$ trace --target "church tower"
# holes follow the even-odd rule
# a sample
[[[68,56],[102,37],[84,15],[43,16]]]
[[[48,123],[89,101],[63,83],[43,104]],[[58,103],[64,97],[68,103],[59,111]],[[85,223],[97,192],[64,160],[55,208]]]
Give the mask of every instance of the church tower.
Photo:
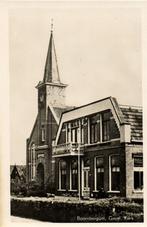
[[[40,130],[42,127],[42,131],[41,129],[39,133],[43,134],[38,136],[41,137],[45,139],[47,143],[51,143],[53,141],[49,141],[47,137],[48,132],[49,116],[49,107],[52,108],[60,108],[64,109],[65,107],[65,89],[67,85],[61,83],[58,66],[56,53],[53,36],[53,31],[51,28],[51,33],[50,37],[48,50],[46,60],[43,80],[39,82],[39,83],[36,87],[38,90],[38,110],[39,126]],[[41,145],[44,144],[41,141]]]
[[[54,42],[53,33],[53,27],[52,25],[46,60],[43,78],[43,80],[39,82],[36,87],[38,90],[38,112],[37,117],[30,136],[27,140],[27,182],[29,183],[35,181],[39,183],[42,188],[49,191],[54,187],[54,174],[55,172],[54,161],[52,158],[52,143],[56,135],[60,117],[62,112],[66,110],[65,101],[65,91],[66,85],[61,82],[59,72],[56,53]]]

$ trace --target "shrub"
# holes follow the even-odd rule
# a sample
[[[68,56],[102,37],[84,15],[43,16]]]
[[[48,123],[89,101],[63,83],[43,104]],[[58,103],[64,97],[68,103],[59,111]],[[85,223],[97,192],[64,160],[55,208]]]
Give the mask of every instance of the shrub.
[[[11,214],[13,215],[37,219],[45,221],[56,222],[79,222],[76,217],[91,218],[95,218],[93,222],[139,222],[143,222],[143,211],[142,213],[143,207],[140,205],[135,203],[131,204],[126,202],[120,202],[115,204],[112,199],[104,199],[88,201],[82,201],[74,200],[72,201],[67,199],[61,200],[54,198],[46,198],[42,199],[38,198],[11,198]],[[136,206],[136,212],[134,212]],[[87,222],[91,222],[93,221],[85,221]]]

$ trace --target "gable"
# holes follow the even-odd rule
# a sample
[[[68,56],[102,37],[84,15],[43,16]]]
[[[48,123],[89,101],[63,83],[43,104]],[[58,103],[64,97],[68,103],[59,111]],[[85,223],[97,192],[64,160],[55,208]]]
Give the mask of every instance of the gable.
[[[63,123],[66,122],[70,121],[84,117],[100,112],[110,109],[112,113],[112,115],[115,121],[118,128],[118,129],[120,128],[120,124],[123,123],[123,117],[121,117],[122,114],[120,109],[118,104],[116,103],[118,102],[111,97],[109,97],[104,99],[103,99],[93,103],[73,109],[73,110],[63,113],[61,119],[58,131],[57,133],[56,142],[56,144],[59,138]],[[119,114],[120,112],[121,114]]]
[[[28,139],[28,144],[32,143],[33,141],[36,145],[38,140],[37,139],[38,136],[37,129],[38,115],[37,115],[34,125],[29,138]]]

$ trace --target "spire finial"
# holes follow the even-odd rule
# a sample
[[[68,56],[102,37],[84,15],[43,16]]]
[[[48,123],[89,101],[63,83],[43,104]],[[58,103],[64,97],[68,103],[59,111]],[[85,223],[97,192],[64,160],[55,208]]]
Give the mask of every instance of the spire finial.
[[[53,32],[53,17],[51,20],[51,32]]]

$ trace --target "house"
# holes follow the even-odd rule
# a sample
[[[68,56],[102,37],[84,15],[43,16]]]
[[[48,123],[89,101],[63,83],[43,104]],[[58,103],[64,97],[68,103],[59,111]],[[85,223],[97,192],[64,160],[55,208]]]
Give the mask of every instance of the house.
[[[67,194],[71,195],[87,197],[98,197],[99,191],[104,191],[109,194],[135,198],[143,198],[143,175],[142,120],[142,110],[140,107],[126,106],[119,105],[116,99],[112,97],[108,97],[80,107],[66,106],[65,97],[65,93],[67,85],[62,83],[60,78],[53,36],[53,31],[51,31],[49,44],[45,66],[43,80],[39,82],[36,87],[38,91],[38,113],[33,128],[27,141],[26,158],[27,183],[34,181],[38,182],[45,191],[54,192],[59,195]]]
[[[56,180],[56,194],[62,194],[66,192],[78,195],[79,191],[81,196],[97,197],[99,192],[103,190],[109,194],[132,198],[141,198],[143,195],[143,161],[142,138],[142,109],[138,107],[124,106],[118,104],[116,99],[112,97],[110,97],[85,105],[63,113],[62,114],[53,148],[53,157],[55,158],[56,168],[55,180]]]
[[[17,193],[20,192],[20,188],[26,183],[26,166],[24,165],[11,165],[10,168],[10,174],[11,190],[12,195],[13,193]]]

